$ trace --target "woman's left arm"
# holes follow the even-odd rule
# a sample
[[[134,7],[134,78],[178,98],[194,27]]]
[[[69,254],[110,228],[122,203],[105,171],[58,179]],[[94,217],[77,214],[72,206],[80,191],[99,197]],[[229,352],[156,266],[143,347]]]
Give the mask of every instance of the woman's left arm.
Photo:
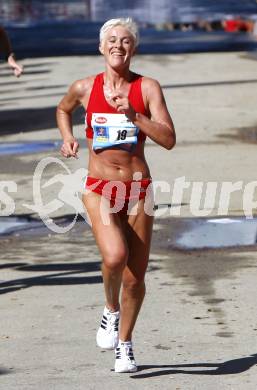
[[[136,112],[130,103],[128,98],[121,93],[117,92],[112,95],[112,100],[118,112],[124,113],[135,125],[155,142],[160,145],[169,150],[173,148],[176,142],[176,136],[173,122],[168,111],[162,90],[159,84],[156,80],[148,78],[143,78],[142,85],[142,93],[148,109],[152,118]]]
[[[159,83],[155,80],[148,78],[144,78],[142,82],[142,92],[147,101],[149,110],[151,115],[151,120],[146,116],[136,112],[133,122],[136,126],[140,128],[143,132],[155,142],[160,145],[169,150],[175,146],[176,141],[176,137],[174,125],[170,115],[168,111],[163,93]]]

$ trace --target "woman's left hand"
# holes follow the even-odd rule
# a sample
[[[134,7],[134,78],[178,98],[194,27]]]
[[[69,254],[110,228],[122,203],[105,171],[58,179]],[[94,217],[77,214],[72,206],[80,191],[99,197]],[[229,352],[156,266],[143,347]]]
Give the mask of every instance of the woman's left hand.
[[[120,93],[114,93],[111,98],[115,105],[118,112],[123,113],[133,122],[135,120],[136,116],[136,112],[130,103],[128,97]]]

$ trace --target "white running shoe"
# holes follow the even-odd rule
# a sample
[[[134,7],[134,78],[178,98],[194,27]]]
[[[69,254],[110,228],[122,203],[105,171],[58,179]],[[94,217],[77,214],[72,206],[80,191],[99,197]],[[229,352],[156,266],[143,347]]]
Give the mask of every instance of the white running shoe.
[[[119,311],[115,312],[110,312],[106,306],[104,309],[100,327],[99,328],[96,336],[96,340],[97,344],[100,348],[109,350],[114,349],[117,347],[119,340],[118,328],[119,322]]]
[[[131,341],[125,342],[119,341],[119,343],[116,349],[115,350],[116,357],[115,364],[115,372],[120,373],[132,372],[136,372],[137,370],[137,366],[134,357],[133,353],[132,342]]]

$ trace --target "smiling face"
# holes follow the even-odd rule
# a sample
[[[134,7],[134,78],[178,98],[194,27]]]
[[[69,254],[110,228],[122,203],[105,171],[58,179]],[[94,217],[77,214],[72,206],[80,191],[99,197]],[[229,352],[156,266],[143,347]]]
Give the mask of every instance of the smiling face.
[[[107,30],[103,39],[100,44],[99,48],[100,52],[104,55],[106,62],[113,68],[117,69],[127,67],[129,66],[131,58],[135,51],[135,43],[133,35],[124,27],[118,25]]]

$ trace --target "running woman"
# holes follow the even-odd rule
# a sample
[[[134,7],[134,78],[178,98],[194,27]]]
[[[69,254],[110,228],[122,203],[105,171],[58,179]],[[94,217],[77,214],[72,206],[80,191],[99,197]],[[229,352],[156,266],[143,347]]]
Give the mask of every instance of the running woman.
[[[144,148],[146,136],[169,151],[175,144],[175,132],[172,120],[168,112],[160,85],[156,80],[136,74],[130,70],[130,63],[138,44],[138,27],[130,18],[109,20],[100,28],[100,42],[99,49],[105,60],[105,72],[73,82],[66,96],[61,101],[57,109],[57,121],[63,140],[61,151],[62,155],[67,158],[77,156],[79,145],[72,132],[72,111],[81,104],[86,110],[86,132],[89,154],[89,173],[85,185],[87,192],[83,196],[83,201],[92,224],[92,228],[102,259],[102,271],[105,293],[105,305],[101,323],[96,336],[97,345],[102,348],[115,350],[115,372],[136,372],[137,368],[132,347],[132,334],[145,294],[145,277],[149,256],[153,219],[152,213],[147,212],[146,202],[147,194],[151,193],[151,176],[144,154]],[[108,211],[108,224],[103,216]]]
[[[11,43],[7,33],[4,28],[0,26],[0,53],[4,51],[5,57],[5,58],[9,66],[13,71],[16,77],[20,77],[23,71],[23,67],[16,62],[15,55],[12,49]]]

